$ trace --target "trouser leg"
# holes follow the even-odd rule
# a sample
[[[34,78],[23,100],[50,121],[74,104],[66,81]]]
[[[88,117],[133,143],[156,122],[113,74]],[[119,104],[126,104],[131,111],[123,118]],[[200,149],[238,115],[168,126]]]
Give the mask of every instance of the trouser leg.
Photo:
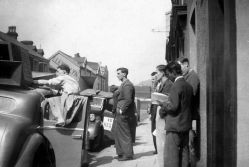
[[[180,139],[178,135],[179,134],[169,132],[166,134],[165,149],[165,166],[170,167],[179,167],[179,149]]]
[[[137,122],[135,114],[134,116],[130,117],[129,120],[129,124],[132,138],[132,142],[135,143],[136,135],[136,128]]]
[[[131,133],[129,123],[127,116],[122,115],[118,115],[117,118],[116,134],[116,138],[115,143],[117,143],[116,146],[117,154],[119,155],[123,155],[127,157],[132,157],[133,155],[133,147]]]
[[[189,138],[188,133],[184,134],[182,134],[180,138],[181,138],[180,151],[181,167],[188,167],[189,165],[189,146],[188,148]]]
[[[156,140],[156,136],[152,135],[153,139],[153,142],[156,153],[157,151],[157,147]]]
[[[155,120],[151,120],[151,130],[153,141],[154,146],[156,153],[157,151],[157,146],[156,141],[156,137],[157,136],[153,135],[154,130],[156,129],[156,125]]]

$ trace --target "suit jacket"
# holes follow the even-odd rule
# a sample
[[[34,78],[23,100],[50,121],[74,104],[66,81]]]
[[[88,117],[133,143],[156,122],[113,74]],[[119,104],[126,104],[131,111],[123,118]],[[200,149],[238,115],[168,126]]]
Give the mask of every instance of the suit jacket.
[[[162,82],[157,92],[165,94],[169,94],[171,88],[173,84],[172,81],[171,82],[168,78],[165,82]]]
[[[157,92],[165,94],[169,94],[171,88],[173,84],[172,81],[171,82],[168,78],[165,82],[162,82],[158,90],[157,91]],[[151,106],[151,120],[154,121],[155,121],[157,113],[157,105],[153,104]]]
[[[199,78],[197,74],[194,70],[190,69],[184,76],[184,77],[186,81],[187,82],[192,86],[193,90],[194,99],[193,100],[194,104],[193,102],[192,118],[193,120],[197,120],[199,117],[199,112],[198,114],[199,109],[200,97],[200,82]]]
[[[117,108],[121,109],[123,113],[121,114],[127,115],[136,113],[135,112],[135,101],[134,103],[135,95],[135,89],[132,83],[127,79],[121,84],[119,88],[119,92],[118,99]]]
[[[197,95],[200,84],[200,82],[199,78],[197,74],[194,70],[191,69],[183,76],[188,83],[193,87],[193,93],[195,97]]]
[[[113,98],[113,103],[112,112],[115,113],[117,108],[117,103],[118,101],[119,91],[117,90],[113,92],[113,96],[112,100]]]
[[[174,82],[171,88],[169,96],[169,101],[164,103],[163,102],[162,110],[160,110],[160,115],[161,117],[165,117],[166,122],[165,127],[166,131],[177,132],[184,132],[188,131],[191,127],[192,122],[191,117],[192,104],[193,96],[193,90],[192,86],[188,83],[186,82],[184,78],[180,78]]]

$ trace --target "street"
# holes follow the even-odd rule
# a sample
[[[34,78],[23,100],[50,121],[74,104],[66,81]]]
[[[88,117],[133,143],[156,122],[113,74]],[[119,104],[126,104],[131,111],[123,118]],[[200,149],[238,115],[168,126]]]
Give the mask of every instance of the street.
[[[136,142],[133,147],[134,151],[134,159],[129,161],[123,161],[121,162],[114,158],[115,156],[116,158],[116,153],[114,145],[109,140],[109,145],[107,145],[99,152],[90,153],[90,167],[95,167],[99,166],[104,167],[128,167],[126,166],[133,167],[148,167],[157,166],[156,155],[153,154],[154,148],[152,140],[152,138],[150,130],[151,129],[150,124],[150,120],[146,110],[141,110],[141,120],[138,124],[136,131]],[[108,142],[108,141],[105,140],[105,142]]]

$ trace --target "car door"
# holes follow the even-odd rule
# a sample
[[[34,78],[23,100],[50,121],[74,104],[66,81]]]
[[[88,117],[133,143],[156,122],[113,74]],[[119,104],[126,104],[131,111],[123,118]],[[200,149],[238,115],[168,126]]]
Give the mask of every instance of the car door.
[[[77,115],[77,119],[76,120],[65,127],[57,127],[54,125],[56,121],[44,119],[43,122],[43,126],[40,127],[40,129],[44,135],[49,141],[54,151],[55,156],[56,160],[56,167],[81,167],[84,162],[87,153],[86,151],[87,131],[84,130],[87,129],[87,111],[89,108],[89,103],[88,98],[85,103],[86,103],[83,107],[81,112]]]

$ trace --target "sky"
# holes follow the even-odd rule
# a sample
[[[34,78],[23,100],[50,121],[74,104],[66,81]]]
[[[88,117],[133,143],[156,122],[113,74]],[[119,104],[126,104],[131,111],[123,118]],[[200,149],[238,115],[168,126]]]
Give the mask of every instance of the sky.
[[[0,13],[0,31],[4,32],[8,32],[8,26],[17,26],[18,40],[32,40],[37,47],[44,49],[45,57],[48,58],[57,51],[60,50],[67,54],[72,56],[76,53],[80,53],[80,56],[87,57],[88,61],[100,62],[103,66],[107,65],[109,72],[109,84],[121,84],[116,77],[116,69],[120,67],[125,67],[129,69],[129,73],[128,77],[135,85],[142,81],[150,79],[150,74],[154,71],[156,66],[160,64],[165,64],[166,40],[168,32],[164,32],[168,27],[168,19],[164,13],[171,11],[171,5],[170,0],[0,0],[0,4],[1,8]],[[152,29],[160,32],[153,32]]]

